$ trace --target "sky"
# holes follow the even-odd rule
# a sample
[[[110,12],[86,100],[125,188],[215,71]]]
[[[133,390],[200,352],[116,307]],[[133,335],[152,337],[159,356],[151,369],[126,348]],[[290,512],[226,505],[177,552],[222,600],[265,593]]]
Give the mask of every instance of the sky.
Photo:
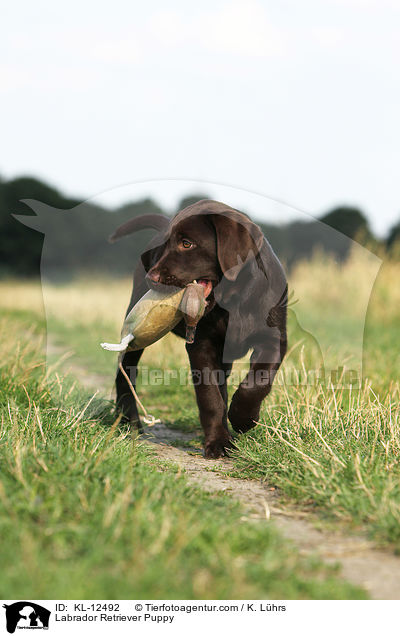
[[[287,203],[295,217],[297,209],[317,217],[339,204],[358,206],[367,216],[374,231],[382,237],[400,217],[400,70],[400,0],[249,0],[186,2],[85,1],[17,0],[3,9],[0,27],[0,175],[7,179],[27,173],[49,182],[70,196],[96,199],[107,204],[123,203],[127,193],[153,197],[170,210],[198,184],[198,191],[217,198],[229,189],[251,192]],[[272,221],[282,222],[278,206]],[[255,215],[262,220],[263,211],[260,205]]]

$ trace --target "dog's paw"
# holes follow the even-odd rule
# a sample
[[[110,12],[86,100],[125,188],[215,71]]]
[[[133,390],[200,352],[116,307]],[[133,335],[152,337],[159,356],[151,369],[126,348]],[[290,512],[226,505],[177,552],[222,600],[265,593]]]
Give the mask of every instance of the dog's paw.
[[[221,457],[229,455],[229,449],[235,448],[230,438],[224,438],[222,439],[218,439],[206,441],[204,449],[204,455],[206,459],[217,459]]]
[[[238,433],[245,433],[250,430],[255,426],[256,426],[259,415],[258,411],[253,413],[244,412],[234,404],[232,403],[228,413],[228,417],[233,429]]]
[[[144,429],[142,423],[139,419],[132,419],[120,413],[116,416],[121,418],[120,419],[120,423],[122,426],[126,426],[131,432],[135,432],[138,434],[142,434],[144,433]]]

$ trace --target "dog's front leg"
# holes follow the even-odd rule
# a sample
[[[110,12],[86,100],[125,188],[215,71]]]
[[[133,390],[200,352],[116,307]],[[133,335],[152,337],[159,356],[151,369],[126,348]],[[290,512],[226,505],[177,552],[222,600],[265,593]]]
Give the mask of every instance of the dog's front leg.
[[[122,422],[128,423],[132,429],[138,429],[139,433],[143,431],[138,412],[136,401],[125,378],[118,368],[116,379],[116,402],[117,412],[122,413]],[[137,365],[144,350],[138,350],[136,351],[129,351],[124,354],[122,361],[122,366],[130,379],[135,389],[136,383]]]
[[[263,346],[255,348],[251,357],[249,372],[245,378],[241,383],[233,396],[229,410],[228,416],[233,428],[237,432],[242,433],[246,432],[255,426],[259,418],[260,408],[263,400],[271,391],[273,380],[286,352],[286,342],[277,338],[270,341]]]
[[[230,436],[224,422],[226,422],[226,403],[221,392],[220,386],[225,386],[226,380],[226,374],[222,362],[222,352],[216,352],[214,344],[204,340],[199,343],[190,344],[186,345],[191,365],[192,375],[200,417],[200,421],[204,432],[205,440],[204,450],[206,458],[217,458],[225,455],[225,450],[231,446]]]

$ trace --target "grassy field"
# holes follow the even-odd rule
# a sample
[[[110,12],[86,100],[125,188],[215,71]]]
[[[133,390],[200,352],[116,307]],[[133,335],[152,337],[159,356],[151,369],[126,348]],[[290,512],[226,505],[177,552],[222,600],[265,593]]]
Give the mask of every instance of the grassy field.
[[[16,311],[4,311],[1,323],[2,332],[7,335],[1,346],[0,406],[1,412],[0,447],[0,556],[2,568],[0,594],[1,598],[86,598],[91,599],[150,598],[363,598],[363,592],[339,580],[334,570],[299,555],[293,547],[282,540],[270,525],[243,518],[243,511],[225,495],[210,495],[189,485],[184,476],[172,466],[158,461],[147,447],[137,442],[113,420],[110,401],[97,396],[89,398],[81,388],[54,371],[46,375],[40,339],[43,323],[36,315],[20,308]]]
[[[54,365],[46,375],[40,342],[46,327],[41,287],[35,282],[7,281],[0,282],[3,340],[1,355],[2,384],[1,475],[0,479],[2,596],[46,598],[179,598],[359,598],[363,594],[337,580],[332,572],[299,556],[266,524],[242,522],[240,509],[225,496],[210,496],[193,489],[177,471],[158,462],[140,442],[133,446],[125,432],[114,426],[107,391],[91,399],[73,379],[74,365],[108,378],[111,392],[116,356],[100,349],[99,341],[117,341],[121,322],[130,291],[130,281],[86,280],[67,285],[43,287],[49,335],[48,362]],[[315,324],[322,341],[332,333],[332,350],[324,349],[325,360],[341,358],[351,369],[358,352],[357,332],[371,275],[367,264],[353,258],[343,267],[317,255],[313,262],[299,266],[290,277],[296,299],[308,298],[311,315],[306,316],[307,306],[290,310],[290,352],[280,379],[263,407],[259,425],[250,434],[237,439],[236,464],[239,476],[264,477],[279,488],[283,496],[319,513],[326,520],[365,529],[376,541],[400,549],[399,389],[396,378],[399,361],[397,341],[400,323],[399,263],[385,262],[381,268],[369,301],[364,338],[362,389],[319,384],[315,386],[301,384],[301,370],[315,363],[315,343],[300,326]],[[171,427],[199,431],[198,415],[190,383],[171,378],[167,384],[148,383],[145,373],[138,388],[147,408]],[[187,378],[188,365],[183,343],[170,334],[144,352],[142,368],[179,370]],[[296,371],[298,381],[285,382],[289,369]],[[68,360],[61,354],[66,350],[72,354]],[[69,364],[70,379],[63,377]]]

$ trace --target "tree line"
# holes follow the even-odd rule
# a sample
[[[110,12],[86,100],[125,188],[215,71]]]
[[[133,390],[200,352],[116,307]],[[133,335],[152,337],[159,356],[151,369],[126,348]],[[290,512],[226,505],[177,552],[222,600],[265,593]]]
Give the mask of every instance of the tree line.
[[[135,235],[111,246],[106,239],[118,225],[137,215],[152,213],[166,214],[152,199],[145,199],[128,203],[111,211],[92,203],[66,197],[56,189],[37,179],[29,177],[21,177],[10,180],[0,180],[0,275],[27,277],[39,275],[43,250],[42,273],[58,278],[69,277],[81,272],[109,273],[115,275],[130,274],[137,259],[154,232],[146,230],[140,233],[140,239]],[[358,208],[342,206],[334,209],[314,221],[295,221],[281,225],[257,221],[280,259],[290,268],[297,261],[309,258],[316,249],[324,250],[342,261],[347,257],[351,245],[350,238],[366,246],[373,251],[399,253],[400,239],[400,220],[389,232],[385,240],[378,240],[373,234],[365,216]],[[202,198],[207,198],[207,194],[203,193],[184,198],[178,204],[177,211]],[[13,214],[30,215],[28,226],[15,219]]]

